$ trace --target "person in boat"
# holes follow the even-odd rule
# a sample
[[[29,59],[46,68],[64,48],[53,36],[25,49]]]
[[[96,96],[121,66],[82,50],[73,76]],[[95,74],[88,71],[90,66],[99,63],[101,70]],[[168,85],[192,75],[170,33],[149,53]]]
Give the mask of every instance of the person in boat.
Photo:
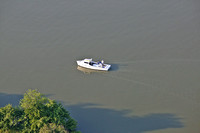
[[[104,60],[101,61],[102,65],[104,65]]]
[[[104,66],[104,61],[102,60],[103,61],[98,61],[97,64],[101,67],[103,68]]]
[[[102,61],[98,61],[97,64],[104,64],[104,63],[103,59]]]

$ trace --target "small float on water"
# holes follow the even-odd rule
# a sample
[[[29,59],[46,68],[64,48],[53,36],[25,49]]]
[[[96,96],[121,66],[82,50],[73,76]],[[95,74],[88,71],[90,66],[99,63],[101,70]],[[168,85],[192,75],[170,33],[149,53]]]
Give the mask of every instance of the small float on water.
[[[91,59],[85,59],[83,60],[78,60],[77,62],[78,66],[80,66],[86,68],[95,70],[108,71],[110,69],[111,65],[107,64],[106,63],[105,65],[103,60],[98,62],[96,62]]]

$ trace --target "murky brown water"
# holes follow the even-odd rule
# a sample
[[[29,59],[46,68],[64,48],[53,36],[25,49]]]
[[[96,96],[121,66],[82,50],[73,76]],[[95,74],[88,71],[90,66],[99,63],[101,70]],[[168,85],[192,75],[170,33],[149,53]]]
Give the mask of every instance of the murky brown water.
[[[62,0],[34,0],[30,1],[24,0],[2,0],[0,3],[0,105],[3,106],[8,102],[16,104],[26,90],[30,88],[37,88],[41,92],[48,95],[51,98],[62,102],[71,113],[79,122],[79,129],[84,133],[140,133],[144,132],[159,133],[199,133],[200,129],[199,125],[200,119],[200,9],[200,2],[196,0],[150,0],[146,1],[138,0]],[[108,73],[84,72],[77,69],[76,60],[86,58],[84,57],[92,58],[96,60],[104,59],[105,63],[110,63],[113,67]]]

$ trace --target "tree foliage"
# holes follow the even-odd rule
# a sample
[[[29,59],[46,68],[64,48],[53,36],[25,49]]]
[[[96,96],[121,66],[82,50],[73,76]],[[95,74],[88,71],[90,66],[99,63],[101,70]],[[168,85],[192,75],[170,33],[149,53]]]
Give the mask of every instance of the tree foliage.
[[[17,107],[12,107],[12,105],[8,104],[7,106],[0,108],[0,133],[1,131],[8,132],[14,132],[12,131],[19,132],[44,132],[48,133],[53,132],[72,133],[76,133],[79,131],[76,131],[77,126],[77,122],[71,117],[69,112],[59,103],[46,97],[42,94],[40,93],[36,90],[29,90],[24,94],[24,98],[20,100],[20,105]]]
[[[23,121],[21,116],[23,115],[23,111],[18,108],[13,108],[12,105],[8,104],[7,106],[0,108],[0,129],[5,130],[3,131],[8,130],[15,130],[17,131],[21,129],[22,127],[22,123]]]

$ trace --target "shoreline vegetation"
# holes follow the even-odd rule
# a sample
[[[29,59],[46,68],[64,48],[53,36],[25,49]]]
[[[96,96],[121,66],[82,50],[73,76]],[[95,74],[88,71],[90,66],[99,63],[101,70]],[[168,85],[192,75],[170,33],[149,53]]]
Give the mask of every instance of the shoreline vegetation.
[[[80,133],[82,132],[76,130],[77,126],[77,121],[76,121],[71,117],[69,112],[59,103],[46,97],[38,91],[29,89],[24,95],[23,99],[20,100],[19,106],[15,107],[14,107],[10,104],[0,108],[0,133],[53,133]]]

